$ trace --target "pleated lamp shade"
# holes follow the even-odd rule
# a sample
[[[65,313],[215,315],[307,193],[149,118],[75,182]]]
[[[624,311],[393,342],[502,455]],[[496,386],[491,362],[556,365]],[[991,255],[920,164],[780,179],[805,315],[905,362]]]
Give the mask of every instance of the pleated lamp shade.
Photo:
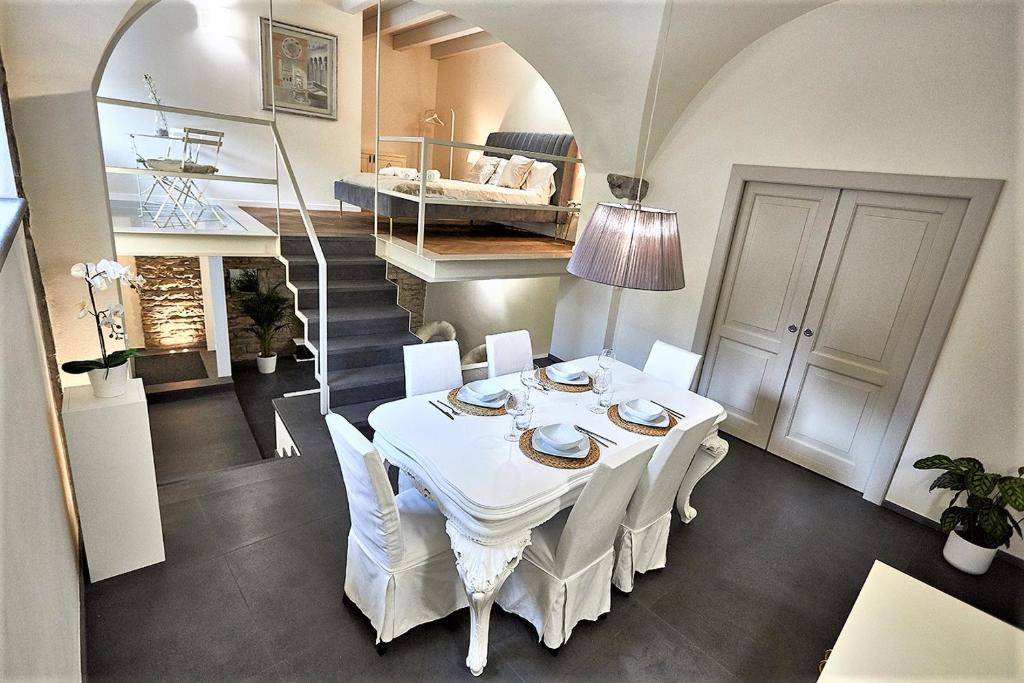
[[[576,245],[567,267],[568,272],[580,278],[621,288],[661,291],[682,289],[685,284],[676,212],[646,207],[636,207],[610,203],[598,203],[585,229]]]

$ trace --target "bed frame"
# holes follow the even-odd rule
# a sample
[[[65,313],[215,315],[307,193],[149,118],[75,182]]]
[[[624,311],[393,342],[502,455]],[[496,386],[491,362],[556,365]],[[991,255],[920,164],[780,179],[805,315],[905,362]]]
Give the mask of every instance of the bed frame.
[[[487,155],[508,159],[514,154],[535,155],[556,165],[555,179],[556,190],[548,205],[481,206],[479,202],[455,202],[449,199],[442,203],[426,202],[423,213],[426,220],[474,220],[504,223],[530,223],[563,224],[569,220],[571,211],[552,211],[551,207],[564,206],[572,199],[578,150],[574,137],[570,134],[515,132],[491,132],[483,146],[430,140],[421,143],[483,150]],[[420,200],[413,196],[379,192],[377,207],[380,217],[419,219],[421,212]],[[370,211],[374,210],[374,188],[357,185],[338,180],[335,184],[335,196],[338,200]],[[410,138],[406,140],[421,142],[422,138]]]

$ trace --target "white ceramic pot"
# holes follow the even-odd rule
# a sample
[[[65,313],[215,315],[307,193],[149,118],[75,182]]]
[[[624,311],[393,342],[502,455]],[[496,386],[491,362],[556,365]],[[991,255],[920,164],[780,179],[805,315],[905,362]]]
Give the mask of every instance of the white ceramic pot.
[[[94,396],[98,398],[111,398],[123,395],[126,391],[128,376],[128,362],[115,367],[96,369],[88,372],[89,379],[93,390]]]
[[[274,373],[276,369],[277,355],[275,353],[269,357],[256,356],[258,371],[263,374],[269,374]]]
[[[949,534],[943,550],[943,555],[947,562],[961,571],[974,575],[981,575],[987,572],[997,552],[996,548],[984,548],[962,538],[958,532],[954,531]]]

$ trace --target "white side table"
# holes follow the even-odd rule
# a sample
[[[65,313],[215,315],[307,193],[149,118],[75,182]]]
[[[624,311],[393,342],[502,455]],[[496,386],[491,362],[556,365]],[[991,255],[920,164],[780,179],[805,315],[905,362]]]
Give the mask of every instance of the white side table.
[[[142,379],[131,379],[123,397],[96,399],[89,385],[67,388],[64,394],[63,419],[90,580],[94,582],[163,561],[165,557],[147,405]]]

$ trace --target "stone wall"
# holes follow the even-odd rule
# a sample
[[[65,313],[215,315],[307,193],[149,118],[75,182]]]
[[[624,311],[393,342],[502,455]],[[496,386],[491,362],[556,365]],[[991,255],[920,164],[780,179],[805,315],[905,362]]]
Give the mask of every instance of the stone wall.
[[[291,290],[285,285],[286,273],[284,265],[273,257],[224,257],[224,271],[253,269],[258,272],[260,288],[268,288],[280,283],[279,293],[289,300],[289,310],[294,312],[294,296]],[[259,353],[259,345],[255,336],[245,328],[252,324],[251,320],[240,311],[239,301],[244,294],[228,291],[227,299],[229,336],[231,348],[232,360],[254,359]],[[293,338],[303,336],[302,324],[295,318],[292,326],[281,330],[274,336],[274,349],[280,356],[295,353]]]
[[[135,260],[136,271],[145,278],[146,282],[139,294],[142,329],[146,348],[184,348],[205,347],[206,343],[202,288],[198,258],[137,256]]]
[[[426,290],[426,282],[419,278],[389,263],[387,267],[387,278],[398,285],[399,289],[398,296],[398,304],[410,312],[410,324],[413,331],[420,327],[424,321],[424,314]]]

